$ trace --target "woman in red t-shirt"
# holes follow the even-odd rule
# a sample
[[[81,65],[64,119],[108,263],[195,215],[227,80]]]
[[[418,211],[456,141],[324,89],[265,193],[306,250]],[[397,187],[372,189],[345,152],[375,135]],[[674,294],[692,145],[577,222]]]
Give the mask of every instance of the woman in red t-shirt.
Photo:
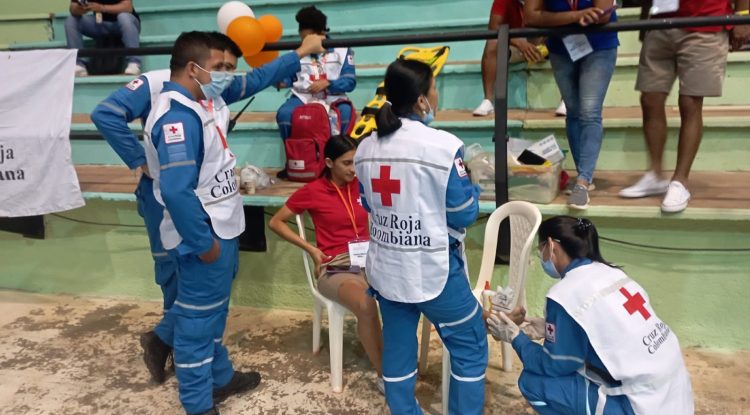
[[[363,266],[361,272],[344,272],[328,273],[324,267],[333,266],[351,267],[349,249],[359,241],[369,240],[368,215],[361,205],[359,187],[353,164],[356,144],[351,138],[344,136],[333,136],[327,143],[324,150],[326,168],[320,178],[307,184],[292,195],[285,204],[270,220],[268,227],[283,238],[307,251],[313,259],[317,273],[317,287],[322,295],[344,306],[355,314],[358,322],[357,327],[358,336],[378,375],[378,387],[383,394],[381,370],[381,361],[383,345],[379,316],[375,300],[367,294],[368,286]],[[317,247],[304,240],[288,226],[287,221],[297,214],[301,214],[306,211],[311,215],[316,233]]]

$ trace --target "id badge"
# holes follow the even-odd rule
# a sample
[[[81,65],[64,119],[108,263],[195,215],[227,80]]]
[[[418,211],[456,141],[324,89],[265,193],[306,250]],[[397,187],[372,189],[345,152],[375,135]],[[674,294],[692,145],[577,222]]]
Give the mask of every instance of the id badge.
[[[593,49],[585,34],[576,34],[574,35],[568,35],[562,39],[565,46],[573,62],[575,62],[588,55],[593,53]]]
[[[650,10],[650,15],[655,15],[673,12],[677,11],[679,8],[679,0],[653,0],[652,6]]]
[[[363,241],[356,240],[349,242],[348,246],[350,262],[351,266],[358,266],[365,269],[366,264],[366,260],[367,254],[369,247],[369,241]]]

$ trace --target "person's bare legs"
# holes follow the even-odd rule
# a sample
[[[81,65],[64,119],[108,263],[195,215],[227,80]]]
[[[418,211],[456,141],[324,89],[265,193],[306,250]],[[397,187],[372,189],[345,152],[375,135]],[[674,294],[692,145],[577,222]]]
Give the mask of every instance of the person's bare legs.
[[[666,110],[665,105],[668,94],[659,92],[642,92],[640,101],[641,101],[642,114],[644,135],[649,155],[650,170],[654,172],[658,177],[661,177],[662,171],[663,154],[667,138],[667,127]]]
[[[484,98],[494,102],[494,87],[496,75],[497,53],[497,39],[486,40],[485,48],[483,52],[481,68],[482,78],[483,84]],[[499,15],[490,15],[488,26],[488,30],[498,30],[503,20],[503,16]]]
[[[364,281],[348,280],[340,284],[338,292],[339,303],[351,311],[357,317],[357,329],[358,337],[368,357],[380,378],[382,375],[382,361],[383,343],[380,320],[376,300],[367,294],[368,285]]]
[[[703,97],[695,96],[679,95],[679,106],[681,121],[676,167],[672,180],[680,182],[687,187],[688,177],[694,160],[698,151],[702,139],[703,125],[702,119]]]

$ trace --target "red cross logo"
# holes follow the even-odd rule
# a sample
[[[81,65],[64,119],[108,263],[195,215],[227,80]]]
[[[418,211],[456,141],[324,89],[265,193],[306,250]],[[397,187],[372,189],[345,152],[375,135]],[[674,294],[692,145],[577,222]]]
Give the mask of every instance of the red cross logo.
[[[179,130],[177,129],[176,129],[174,125],[170,127],[169,131],[173,134],[174,134]]]
[[[651,316],[650,312],[643,306],[647,303],[640,293],[633,295],[627,291],[623,286],[619,291],[628,299],[623,305],[627,312],[632,316],[635,312],[639,312],[645,320],[648,320]]]
[[[549,325],[547,327],[547,331],[548,331],[550,335],[554,334],[554,330],[553,326]]]
[[[383,206],[392,206],[392,194],[400,194],[400,180],[394,180],[390,178],[391,166],[380,165],[380,178],[371,180],[373,193],[380,193],[381,197],[381,202]]]

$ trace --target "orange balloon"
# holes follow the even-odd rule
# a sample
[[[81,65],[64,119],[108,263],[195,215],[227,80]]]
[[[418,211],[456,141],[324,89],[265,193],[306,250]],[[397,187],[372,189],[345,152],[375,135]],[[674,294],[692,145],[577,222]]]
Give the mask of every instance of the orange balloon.
[[[226,34],[239,46],[245,56],[251,56],[256,54],[262,50],[265,44],[265,33],[260,23],[254,18],[247,16],[241,16],[231,21],[228,26]]]
[[[279,51],[263,51],[259,53],[251,56],[249,55],[245,55],[244,58],[248,65],[254,68],[257,68],[276,59],[279,55]]]
[[[263,28],[265,32],[265,39],[266,43],[275,42],[282,38],[283,27],[281,21],[273,15],[265,15],[258,18],[258,22],[260,23]]]

